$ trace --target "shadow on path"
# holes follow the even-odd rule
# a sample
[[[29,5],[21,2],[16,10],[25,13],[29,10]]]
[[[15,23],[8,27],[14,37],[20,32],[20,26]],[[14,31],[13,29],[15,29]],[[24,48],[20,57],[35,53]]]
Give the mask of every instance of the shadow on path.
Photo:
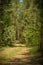
[[[28,51],[29,49],[25,47],[22,47],[22,48],[21,52],[17,55],[13,57],[11,57],[13,58],[7,61],[0,62],[0,65],[40,65],[34,58]]]

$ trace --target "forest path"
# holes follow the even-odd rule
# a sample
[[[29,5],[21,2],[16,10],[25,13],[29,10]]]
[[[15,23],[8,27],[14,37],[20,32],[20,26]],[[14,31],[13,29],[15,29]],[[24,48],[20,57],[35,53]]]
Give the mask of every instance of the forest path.
[[[20,48],[14,47],[13,48],[8,48],[8,49],[6,49],[7,51],[4,51],[5,53],[10,53],[11,51],[13,51],[13,50],[15,51],[19,49],[20,49],[20,51],[18,51],[17,54],[12,56],[12,58],[6,62],[5,60],[4,62],[0,63],[0,65],[41,65],[36,63],[36,62],[32,62],[32,58],[33,56],[29,53],[29,50],[30,48],[27,48],[26,46],[23,46],[21,45],[21,49]],[[19,45],[19,44],[18,44]],[[15,50],[14,49],[15,49]]]

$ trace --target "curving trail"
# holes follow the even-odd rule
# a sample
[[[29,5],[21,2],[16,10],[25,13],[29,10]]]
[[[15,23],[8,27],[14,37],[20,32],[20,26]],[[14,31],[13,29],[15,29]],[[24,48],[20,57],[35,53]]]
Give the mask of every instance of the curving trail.
[[[0,61],[0,65],[41,65],[39,63],[32,61],[33,56],[29,53],[29,49],[31,49],[24,46],[20,48],[22,49],[15,55],[13,55],[11,59],[5,62],[5,61],[1,63]],[[3,52],[9,53],[15,49],[19,50],[18,49],[17,47],[10,48],[10,52],[9,49],[9,48],[5,50],[8,50],[7,52],[5,51]]]

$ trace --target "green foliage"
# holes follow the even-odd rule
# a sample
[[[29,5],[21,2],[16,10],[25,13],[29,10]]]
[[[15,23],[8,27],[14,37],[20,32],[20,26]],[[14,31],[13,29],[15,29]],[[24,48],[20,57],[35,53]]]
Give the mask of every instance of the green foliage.
[[[41,23],[40,23],[40,13],[39,10],[38,11],[37,4],[36,5],[33,2],[31,2],[29,8],[28,9],[25,8],[25,10],[22,9],[22,12],[20,14],[22,14],[20,19],[23,19],[21,20],[21,30],[23,31],[21,33],[22,33],[22,38],[21,38],[23,41],[21,42],[26,43],[31,45],[36,45],[39,44],[40,41],[40,28],[41,28]],[[29,4],[27,3],[27,5]],[[26,6],[25,7],[26,7]]]
[[[3,35],[5,43],[6,44],[14,43],[15,39],[15,35],[14,26],[10,25],[12,26],[9,26],[4,29],[4,34]]]
[[[7,0],[6,2],[5,0],[3,1],[3,0],[1,0],[1,7],[0,7],[0,11],[2,14],[0,14],[0,24],[1,26],[0,26],[0,31],[2,31],[0,32],[0,44],[4,44],[4,45],[12,45],[12,43],[14,43],[15,42],[15,31],[14,31],[14,25],[13,25],[14,20],[13,20],[13,16],[12,15],[13,14],[13,11],[12,11],[12,3],[11,3],[11,0]],[[3,14],[3,15],[2,15]]]
[[[0,8],[0,13],[1,11],[0,18],[0,23],[2,21],[3,28],[1,25],[0,28],[0,32],[1,30],[0,34],[0,43],[3,42],[5,43],[3,44],[7,44],[5,45],[9,44],[17,39],[21,41],[22,43],[26,43],[31,45],[35,45],[39,44],[40,40],[39,42],[40,38],[40,30],[41,26],[40,19],[40,12],[38,8],[38,4],[37,1],[33,0],[28,0],[30,1],[26,0],[23,0],[23,2],[21,4],[19,0],[9,0],[5,1],[5,0],[4,1],[2,0],[1,3],[2,4]],[[25,5],[24,6],[24,4],[25,4]],[[1,29],[1,28],[2,28],[3,29]]]

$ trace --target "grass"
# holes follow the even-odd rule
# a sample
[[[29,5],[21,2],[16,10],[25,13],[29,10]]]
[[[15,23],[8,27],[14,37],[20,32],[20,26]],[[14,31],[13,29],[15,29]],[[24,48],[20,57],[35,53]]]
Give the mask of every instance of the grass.
[[[29,46],[27,47],[31,49],[28,51],[32,54],[36,54],[38,52],[38,48],[40,47],[36,46]]]
[[[38,45],[30,45],[26,44],[25,46],[29,48],[30,55],[31,54],[33,55],[37,54],[39,47]]]

